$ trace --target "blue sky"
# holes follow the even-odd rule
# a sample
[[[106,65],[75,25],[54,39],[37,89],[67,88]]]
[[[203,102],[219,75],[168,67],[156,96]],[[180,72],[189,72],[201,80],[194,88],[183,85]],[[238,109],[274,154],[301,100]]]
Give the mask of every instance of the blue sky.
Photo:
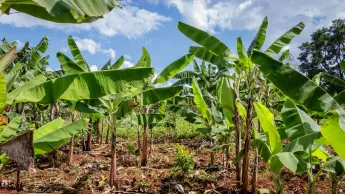
[[[322,0],[198,0],[123,0],[123,10],[115,9],[103,18],[91,24],[71,25],[65,25],[48,22],[19,13],[0,16],[0,26],[1,38],[5,37],[8,41],[17,40],[20,46],[27,41],[36,45],[45,34],[50,38],[50,46],[46,54],[50,55],[50,69],[59,69],[59,64],[56,58],[56,52],[61,51],[69,53],[67,46],[67,38],[69,34],[75,38],[89,64],[100,69],[111,57],[114,61],[122,55],[126,56],[126,66],[134,65],[141,55],[141,47],[145,46],[151,55],[153,67],[159,72],[167,65],[188,52],[188,47],[195,44],[177,30],[177,22],[182,21],[210,32],[227,44],[232,50],[236,50],[235,44],[237,37],[241,36],[245,46],[249,45],[264,17],[268,15],[269,23],[265,48],[275,39],[284,32],[301,21],[305,23],[306,27],[302,34],[292,42],[289,48],[296,58],[299,52],[297,48],[303,41],[309,40],[310,34],[317,29],[323,26],[329,26],[332,20],[339,18],[345,19],[345,0],[330,0],[326,3]]]

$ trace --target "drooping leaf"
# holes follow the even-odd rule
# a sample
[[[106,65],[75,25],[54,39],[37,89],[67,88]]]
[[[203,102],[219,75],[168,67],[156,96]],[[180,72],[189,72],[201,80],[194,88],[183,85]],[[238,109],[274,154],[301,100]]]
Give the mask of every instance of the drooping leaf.
[[[58,52],[56,56],[57,56],[57,58],[60,63],[61,68],[65,73],[69,75],[81,73],[86,72],[88,71],[85,70],[80,66],[76,63],[75,63],[68,57],[63,53],[62,52]]]
[[[265,17],[256,35],[250,45],[248,49],[247,54],[248,56],[252,56],[251,55],[252,50],[257,49],[255,50],[260,50],[264,43],[266,38],[266,30],[268,25],[268,21],[267,17]]]
[[[0,145],[6,141],[10,139],[10,138],[15,136],[17,132],[21,122],[21,116],[16,116],[15,118],[11,120],[9,124],[0,132]]]
[[[2,1],[2,5],[0,11],[6,11],[9,13],[10,9],[13,9],[17,11],[22,12],[35,17],[46,20],[59,23],[83,23],[92,22],[101,17],[105,14],[111,11],[114,7],[119,6],[118,0],[98,1],[92,1],[76,0],[72,1],[66,0],[36,0],[18,1],[6,0]]]
[[[25,91],[35,87],[45,82],[47,79],[46,77],[42,75],[38,75],[31,80],[7,94],[7,97],[6,104],[11,105],[16,97],[21,93]]]
[[[165,114],[166,106],[167,108],[167,103],[165,102],[164,101],[158,109],[157,108],[156,114]]]
[[[144,91],[142,95],[142,101],[141,105],[147,105],[156,103],[161,101],[166,100],[173,97],[177,95],[182,91],[183,87],[179,86],[171,86],[173,87],[168,87],[156,88]]]
[[[163,83],[167,81],[169,79],[173,77],[188,65],[191,63],[194,58],[194,56],[189,54],[190,55],[187,55],[183,56],[167,66],[157,77],[155,81],[152,83]]]
[[[343,105],[345,104],[345,90],[341,92],[335,96],[334,97],[334,98],[337,102],[338,104]]]
[[[268,162],[269,158],[270,159],[272,155],[271,151],[269,147],[265,142],[260,139],[254,139],[251,144],[251,146],[257,148],[258,153],[262,158],[265,162]]]
[[[233,123],[234,112],[235,108],[234,93],[233,89],[231,85],[231,82],[229,78],[222,78],[219,84],[220,84],[217,92],[217,96],[223,111],[224,115],[230,123]]]
[[[274,121],[274,115],[270,112],[268,108],[267,108],[262,104],[258,102],[254,102],[254,107],[260,122],[261,123],[261,127],[264,131],[269,141],[269,145],[271,150],[273,154],[280,152],[282,148],[281,140],[278,132],[275,126]]]
[[[86,61],[82,55],[82,54],[79,49],[72,36],[69,36],[68,39],[68,43],[71,53],[73,57],[76,62],[76,63],[83,71],[84,72],[89,72],[90,70],[88,65]]]
[[[144,85],[153,74],[153,68],[134,68],[132,69],[127,69],[91,72],[69,75],[52,80],[46,82],[23,92],[16,98],[16,102],[34,102],[44,104],[50,104],[54,103],[58,100],[75,100],[75,101],[87,99],[96,99],[106,95],[122,93],[129,94],[136,94],[141,91]]]
[[[3,73],[5,69],[8,64],[13,63],[11,62],[15,59],[16,55],[16,46],[15,46],[5,54],[0,57],[0,74],[2,74]]]
[[[178,25],[178,29],[186,36],[195,42],[201,45],[207,49],[220,56],[233,57],[235,58],[235,56],[231,50],[231,49],[226,46],[225,44],[215,37],[206,32],[194,27],[181,22],[179,22]]]
[[[45,53],[48,48],[49,43],[48,41],[48,37],[46,36],[44,36],[37,45],[36,48],[36,49],[42,53]]]
[[[265,52],[265,54],[270,55],[274,54],[278,54],[281,50],[284,47],[290,43],[293,38],[301,33],[305,26],[302,22],[301,22],[289,30],[276,40],[271,44]]]
[[[313,143],[322,136],[320,132],[316,132],[314,133],[310,133],[303,136],[301,136],[295,139],[288,144],[283,148],[282,152],[289,152],[294,153],[296,152],[307,151],[310,146],[312,146]]]
[[[319,73],[321,76],[322,77],[329,82],[334,85],[339,86],[343,88],[345,88],[345,81],[342,80],[334,76],[321,72],[322,73]]]
[[[9,91],[12,87],[14,83],[17,79],[19,75],[19,72],[11,72],[13,73],[8,73],[5,75],[6,85],[6,92],[10,92]]]
[[[82,132],[82,130],[87,128],[88,124],[88,119],[81,119],[79,120],[74,122],[68,125],[61,128],[61,127],[55,130],[50,130],[50,132],[43,135],[42,131],[39,129],[34,132],[34,136],[36,137],[34,140],[34,149],[35,155],[38,155],[50,152],[55,150],[65,143],[71,138],[77,134]],[[35,136],[36,132],[40,132],[40,135]]]
[[[134,99],[130,99],[126,100],[122,101],[122,102],[118,107],[115,113],[115,116],[119,118],[123,118],[124,117],[128,114],[132,112],[132,110],[135,106],[135,102],[136,103]]]
[[[340,117],[338,113],[335,110],[331,116],[327,118],[326,123],[322,126],[321,127],[321,132],[323,136],[332,147],[339,156],[345,160],[345,151],[344,147],[345,133],[341,127],[339,121]]]
[[[334,174],[343,173],[345,170],[345,162],[342,158],[338,156],[335,156],[331,158],[323,165],[323,170],[328,171],[326,172],[336,173]]]
[[[283,121],[284,121],[285,126],[286,130],[285,131],[288,136],[292,139],[296,139],[296,138],[312,133],[321,131],[320,130],[320,128],[318,124],[303,111],[298,108],[291,100],[287,100],[284,104],[284,105],[281,112]]]
[[[210,120],[211,118],[211,116],[206,103],[204,99],[199,86],[195,78],[193,76],[192,82],[192,86],[193,90],[194,98],[195,103],[198,110],[205,119]]]
[[[135,68],[146,67],[151,67],[151,59],[149,54],[145,47],[143,47],[142,50],[142,55],[141,57],[135,66]]]
[[[62,127],[64,123],[64,120],[60,117],[44,125],[38,129],[34,132],[33,140],[34,142],[39,139],[45,136]]]
[[[259,68],[266,78],[272,83],[285,95],[296,102],[301,104],[310,110],[324,113],[332,110],[336,110],[338,112],[341,119],[339,120],[341,128],[345,130],[345,112],[341,106],[335,101],[335,99],[326,92],[312,81],[303,75],[286,65],[272,58],[265,54],[258,51],[253,51],[252,58],[253,62],[259,66]]]
[[[309,169],[310,165],[311,164],[306,163],[304,160],[297,156],[292,153],[288,152],[283,152],[275,154],[271,160],[276,160],[278,159],[281,163],[282,164],[290,170],[295,173],[303,173],[307,171]],[[280,170],[279,165],[275,164]],[[271,164],[271,169],[272,167],[272,162]],[[274,167],[275,168],[277,169],[278,168]]]
[[[340,67],[344,73],[345,71],[345,60],[342,60],[340,64]]]
[[[181,117],[188,118],[188,120],[192,120],[198,117],[199,117],[201,116],[196,113],[188,109],[182,107],[171,105],[167,108],[171,111],[180,115]]]
[[[99,119],[104,117],[104,115],[94,107],[93,107],[86,103],[81,101],[65,101],[65,102],[72,110],[76,110],[77,111],[85,114],[90,118]]]

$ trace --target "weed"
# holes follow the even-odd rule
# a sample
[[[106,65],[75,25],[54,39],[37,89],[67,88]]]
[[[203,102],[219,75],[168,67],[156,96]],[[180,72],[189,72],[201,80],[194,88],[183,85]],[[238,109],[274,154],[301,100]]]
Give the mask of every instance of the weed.
[[[175,156],[174,172],[180,172],[180,175],[184,177],[185,176],[187,175],[193,170],[195,163],[191,154],[185,146],[178,145],[176,146],[177,152]]]

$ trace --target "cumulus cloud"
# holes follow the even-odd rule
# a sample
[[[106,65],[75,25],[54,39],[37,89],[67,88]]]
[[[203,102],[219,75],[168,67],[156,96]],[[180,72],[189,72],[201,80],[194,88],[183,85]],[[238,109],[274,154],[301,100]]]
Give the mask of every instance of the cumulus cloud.
[[[93,55],[97,53],[101,53],[104,54],[112,59],[115,59],[116,57],[116,51],[113,49],[112,48],[104,49],[101,44],[98,43],[92,39],[82,39],[78,37],[74,37],[76,43],[78,47],[81,51],[88,51],[89,53]],[[68,46],[64,48],[62,48],[61,51],[67,53],[69,50]]]
[[[2,15],[1,18],[0,23],[5,24],[9,24],[16,27],[32,28],[37,27],[44,27],[50,29],[54,29],[61,30],[69,32],[82,31],[96,31],[103,35],[108,36],[122,35],[131,38],[135,38],[143,36],[143,35],[159,28],[163,23],[171,20],[171,18],[161,15],[157,13],[131,6],[130,2],[125,4],[122,9],[115,8],[109,14],[104,15],[104,18],[98,20],[92,23],[76,24],[63,24],[55,23],[43,20],[27,15],[23,13],[13,13],[9,15]]]
[[[127,68],[134,67],[134,63],[133,63],[129,61],[124,61],[123,66],[122,64],[121,68]]]
[[[19,40],[15,40],[17,43],[17,50],[21,49],[21,47],[22,49],[25,44]]]
[[[269,22],[265,48],[283,33],[288,30],[299,22],[304,22],[306,26],[302,34],[295,39],[290,46],[293,54],[298,54],[297,47],[300,43],[309,40],[311,33],[321,27],[331,25],[332,20],[340,18],[345,19],[345,2],[342,0],[330,0],[326,3],[322,0],[276,0],[272,1],[262,0],[221,0],[217,1],[205,0],[168,0],[166,3],[167,6],[177,9],[182,16],[182,20],[187,23],[212,33],[216,33],[225,30],[248,30],[253,32],[253,37],[265,16],[268,16]]]
[[[91,65],[90,68],[91,71],[98,71],[98,67],[95,65]]]
[[[126,54],[124,54],[124,58],[128,60],[132,60],[132,57],[130,55]]]

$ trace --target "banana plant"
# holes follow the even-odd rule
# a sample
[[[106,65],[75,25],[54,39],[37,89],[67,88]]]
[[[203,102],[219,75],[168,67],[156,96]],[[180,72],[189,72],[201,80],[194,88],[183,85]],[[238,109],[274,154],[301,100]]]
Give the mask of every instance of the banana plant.
[[[17,11],[22,12],[35,17],[46,20],[59,23],[89,23],[103,17],[107,13],[111,11],[115,7],[120,7],[119,2],[116,0],[103,1],[101,2],[96,1],[86,2],[82,0],[73,1],[73,2],[66,0],[56,0],[49,2],[42,0],[21,0],[17,1],[5,0],[0,2],[0,14],[10,14],[12,9]]]
[[[242,122],[239,113],[239,108],[235,105],[233,121],[234,119],[236,146],[236,152],[237,156],[239,153],[241,142],[236,140],[241,138],[241,124],[246,127],[244,156],[243,161],[243,167],[237,167],[237,180],[242,183],[242,192],[246,192],[248,190],[249,182],[248,170],[249,166],[249,154],[252,126],[252,104],[254,96],[253,91],[257,84],[256,82],[262,70],[255,65],[256,61],[253,61],[253,53],[255,49],[259,50],[263,46],[266,36],[266,31],[268,24],[267,18],[265,18],[261,25],[259,30],[253,40],[247,51],[243,45],[241,38],[237,38],[237,50],[238,58],[233,51],[217,38],[203,31],[179,21],[178,28],[182,33],[200,46],[194,46],[190,47],[189,52],[202,60],[209,62],[217,66],[218,70],[221,70],[225,68],[234,68],[235,72],[233,89],[234,91],[236,104],[239,102],[246,103],[247,106],[245,122]],[[288,45],[294,37],[300,34],[304,27],[304,23],[300,23],[288,31],[271,44],[265,52],[268,55],[278,54],[284,46]],[[240,94],[239,88],[243,88],[243,85],[246,89],[244,98]],[[244,169],[241,174],[240,169]],[[245,99],[244,102],[240,99]]]

